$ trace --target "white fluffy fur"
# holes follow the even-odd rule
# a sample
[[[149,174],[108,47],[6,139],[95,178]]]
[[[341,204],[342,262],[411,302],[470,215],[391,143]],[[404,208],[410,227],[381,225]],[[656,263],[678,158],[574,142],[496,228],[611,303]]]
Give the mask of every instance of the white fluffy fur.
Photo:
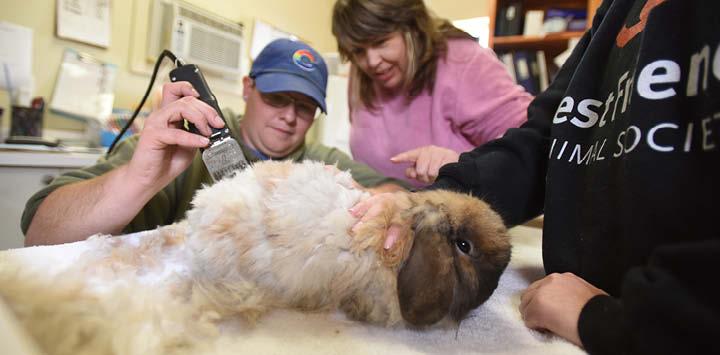
[[[192,226],[187,245],[192,250],[195,282],[222,309],[229,312],[240,312],[250,319],[270,308],[287,307],[313,311],[339,308],[346,302],[361,302],[369,321],[391,325],[401,321],[394,284],[395,271],[382,264],[373,244],[361,245],[347,233],[355,220],[347,211],[366,194],[354,188],[348,172],[336,173],[319,163],[292,165],[288,163],[266,163],[225,183],[200,191],[194,201],[194,209],[188,213],[188,223]],[[378,289],[372,285],[379,282],[382,286]]]
[[[184,352],[201,346],[202,340],[218,332],[215,326],[217,319],[239,315],[251,321],[273,308],[292,308],[309,311],[344,309],[351,317],[391,326],[402,321],[395,287],[398,263],[381,257],[381,236],[350,237],[348,230],[355,221],[347,210],[368,194],[354,188],[349,173],[332,171],[320,163],[307,162],[302,164],[265,162],[198,192],[186,222],[160,228],[143,236],[139,243],[131,243],[115,237],[97,236],[89,238],[90,249],[75,266],[58,274],[42,274],[22,269],[10,259],[0,260],[0,293],[46,352],[54,354],[151,354]],[[172,263],[188,263],[189,273],[172,273]],[[160,274],[166,275],[161,283],[149,288],[145,279]],[[385,226],[374,225],[379,230]]]

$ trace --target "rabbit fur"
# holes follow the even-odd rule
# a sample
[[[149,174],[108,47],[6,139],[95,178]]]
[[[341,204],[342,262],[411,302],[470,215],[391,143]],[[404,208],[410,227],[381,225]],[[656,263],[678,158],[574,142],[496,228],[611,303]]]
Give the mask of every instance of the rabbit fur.
[[[397,194],[396,205],[385,209],[381,215],[361,225],[356,234],[349,232],[356,220],[347,210],[370,195],[356,187],[350,175],[315,161],[299,163],[267,161],[198,191],[185,221],[153,230],[135,242],[105,235],[93,236],[86,241],[89,248],[72,267],[57,274],[26,270],[9,256],[0,257],[0,294],[45,351],[55,354],[112,353],[134,354],[183,352],[200,347],[202,340],[217,334],[217,322],[238,316],[252,323],[269,310],[284,308],[316,312],[340,310],[352,319],[388,326],[424,327],[447,319],[457,322],[491,295],[510,259],[510,244],[502,220],[482,200],[466,195],[442,190]],[[387,228],[392,224],[403,226],[398,240],[390,250],[382,248]],[[163,274],[162,282],[147,286],[148,277]],[[174,270],[169,261],[181,263],[186,267]]]

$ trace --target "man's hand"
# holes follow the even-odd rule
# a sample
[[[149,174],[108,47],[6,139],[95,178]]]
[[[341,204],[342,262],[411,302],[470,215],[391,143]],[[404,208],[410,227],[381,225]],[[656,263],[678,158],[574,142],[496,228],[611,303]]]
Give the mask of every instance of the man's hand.
[[[445,164],[457,162],[459,158],[459,154],[453,150],[433,145],[429,145],[404,152],[390,158],[393,163],[397,163],[408,162],[413,164],[405,170],[405,174],[408,178],[417,180],[424,183],[432,183],[437,178],[439,170]]]
[[[589,300],[597,295],[606,295],[607,293],[595,287],[579,277],[571,273],[553,273],[531,284],[524,292],[521,297],[520,312],[526,326],[533,329],[550,331],[564,338],[577,345],[582,346],[578,332],[578,320],[582,309]]]
[[[176,82],[164,85],[161,107],[149,116],[142,131],[138,145],[128,166],[128,173],[136,184],[158,190],[166,185],[186,169],[190,164],[197,148],[206,147],[209,142],[207,136],[211,135],[210,126],[217,128],[223,128],[225,124],[212,107],[197,99],[198,94],[189,82]],[[184,119],[192,123],[197,127],[201,135],[191,133],[182,129]]]
[[[39,206],[26,235],[26,245],[55,244],[83,240],[93,234],[100,233],[115,234],[121,232],[151,198],[189,166],[197,148],[208,146],[208,137],[211,133],[210,125],[217,128],[223,127],[224,123],[213,108],[197,99],[198,94],[187,81],[164,85],[162,105],[149,116],[141,133],[140,139],[130,162],[96,178],[63,186],[52,192]],[[197,127],[201,135],[189,133],[182,129],[183,119],[190,121]]]
[[[387,192],[376,194],[352,207],[349,211],[355,217],[359,219],[352,228],[352,233],[357,233],[361,225],[371,219],[378,216],[385,210],[393,207],[396,202],[398,195],[394,193]],[[391,224],[388,229],[386,236],[386,239],[383,246],[385,250],[389,250],[397,240],[402,229],[400,225],[395,224]]]

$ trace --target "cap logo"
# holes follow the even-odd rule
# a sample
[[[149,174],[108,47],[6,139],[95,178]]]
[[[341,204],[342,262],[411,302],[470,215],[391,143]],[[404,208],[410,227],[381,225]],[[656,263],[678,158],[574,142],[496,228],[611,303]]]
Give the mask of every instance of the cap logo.
[[[293,57],[293,61],[296,65],[302,69],[307,71],[311,71],[315,70],[316,60],[312,53],[309,50],[301,49],[294,52]]]

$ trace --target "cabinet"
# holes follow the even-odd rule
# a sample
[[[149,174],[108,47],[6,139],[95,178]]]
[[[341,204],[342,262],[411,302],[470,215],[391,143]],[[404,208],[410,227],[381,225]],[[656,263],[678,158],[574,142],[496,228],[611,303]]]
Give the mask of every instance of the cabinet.
[[[22,247],[24,243],[24,236],[21,231],[20,221],[25,204],[29,197],[51,182],[53,178],[66,171],[76,169],[94,164],[101,155],[100,153],[80,153],[41,151],[25,151],[0,147],[0,201],[0,250]]]
[[[529,50],[544,51],[546,58],[547,70],[551,77],[557,72],[557,68],[552,59],[567,49],[569,39],[576,38],[582,36],[583,31],[569,32],[549,33],[545,35],[529,36],[520,35],[506,36],[495,36],[493,31],[491,31],[489,43],[491,47],[497,52],[504,52],[520,50]],[[587,29],[591,26],[593,17],[602,0],[521,0],[522,8],[521,18],[524,19],[526,12],[530,10],[542,10],[546,13],[549,8],[579,9],[583,9],[587,11]],[[511,2],[516,2],[519,0],[496,0],[491,5],[491,13],[495,15],[491,17],[491,28],[495,29],[498,11]]]

